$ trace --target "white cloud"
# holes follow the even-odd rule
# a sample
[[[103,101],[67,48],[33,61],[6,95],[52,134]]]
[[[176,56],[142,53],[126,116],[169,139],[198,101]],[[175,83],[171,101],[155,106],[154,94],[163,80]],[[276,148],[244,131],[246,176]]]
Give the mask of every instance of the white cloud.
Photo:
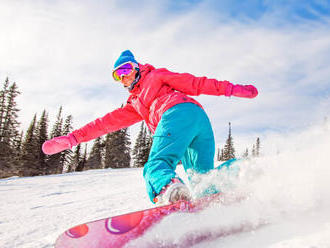
[[[329,23],[304,22],[276,27],[268,24],[277,17],[273,13],[263,16],[260,21],[244,23],[230,19],[220,23],[213,11],[208,13],[206,9],[212,8],[207,1],[191,9],[185,14],[176,14],[165,12],[167,2],[143,1],[126,8],[119,1],[103,2],[84,1],[79,3],[72,1],[3,1],[0,5],[0,29],[4,35],[0,36],[0,80],[4,81],[6,76],[17,82],[23,94],[19,98],[20,115],[23,126],[27,126],[35,112],[41,112],[45,107],[54,117],[61,104],[67,114],[73,114],[76,128],[118,107],[125,101],[128,94],[122,87],[112,82],[111,69],[115,60],[123,49],[132,49],[138,61],[180,72],[189,72],[198,76],[229,80],[235,83],[248,84],[253,83],[258,87],[260,95],[254,100],[204,96],[198,97],[207,111],[214,126],[217,142],[223,143],[227,133],[227,124],[230,120],[233,124],[233,133],[236,141],[245,140],[246,135],[273,130],[285,131],[286,128],[301,128],[324,117],[329,114],[330,62],[330,28]]]

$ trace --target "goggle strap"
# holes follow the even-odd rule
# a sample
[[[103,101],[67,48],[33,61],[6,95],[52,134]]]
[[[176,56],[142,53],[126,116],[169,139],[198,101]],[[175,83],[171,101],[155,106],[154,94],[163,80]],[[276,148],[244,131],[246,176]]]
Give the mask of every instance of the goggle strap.
[[[113,69],[113,73],[114,72],[122,66],[129,63],[132,64],[133,68],[134,69],[139,67],[138,64],[137,64],[133,62],[127,62],[123,63],[119,65],[115,68]]]

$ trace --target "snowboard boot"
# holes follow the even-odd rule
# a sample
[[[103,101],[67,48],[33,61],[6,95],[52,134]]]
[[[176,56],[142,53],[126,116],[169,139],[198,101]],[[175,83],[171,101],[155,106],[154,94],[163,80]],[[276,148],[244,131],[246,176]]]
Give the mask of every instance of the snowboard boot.
[[[169,184],[164,187],[163,188],[159,194],[154,198],[154,202],[158,205],[164,205],[173,203],[181,200],[185,200],[187,201],[191,200],[191,195],[189,190],[187,186],[178,178],[173,178]]]

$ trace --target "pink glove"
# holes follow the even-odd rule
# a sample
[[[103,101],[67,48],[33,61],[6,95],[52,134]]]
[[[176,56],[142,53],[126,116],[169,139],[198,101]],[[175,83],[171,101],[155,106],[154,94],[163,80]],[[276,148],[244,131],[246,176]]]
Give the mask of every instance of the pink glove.
[[[233,86],[226,90],[226,96],[232,96],[248,98],[253,98],[257,96],[258,94],[258,90],[252,85],[231,85]]]
[[[43,143],[42,148],[43,152],[48,155],[50,155],[55,154],[67,149],[71,149],[71,148],[79,143],[77,141],[73,134],[70,133],[69,135],[56,137]]]

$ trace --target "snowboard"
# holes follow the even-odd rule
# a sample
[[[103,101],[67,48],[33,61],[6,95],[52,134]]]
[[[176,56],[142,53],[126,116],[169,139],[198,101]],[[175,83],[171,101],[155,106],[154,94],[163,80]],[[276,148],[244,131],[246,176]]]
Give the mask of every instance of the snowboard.
[[[119,248],[124,246],[131,241],[140,237],[149,229],[161,221],[165,217],[171,214],[180,212],[183,213],[195,213],[204,209],[213,204],[218,204],[227,205],[240,200],[239,198],[229,200],[221,193],[216,193],[190,201],[186,201],[182,200],[172,204],[152,208],[111,217],[90,222],[73,227],[61,234],[58,238],[55,244],[55,248],[110,248],[114,247]],[[220,170],[226,168],[230,168],[232,164],[238,160],[232,159],[219,165],[216,169]]]
[[[129,242],[140,237],[150,228],[161,221],[165,217],[171,214],[179,212],[188,213],[195,213],[206,208],[212,204],[221,203],[223,200],[223,195],[220,193],[189,201],[182,200],[172,204],[134,212],[108,218],[102,219],[79,225],[69,229],[59,236],[55,244],[55,248],[110,248],[114,247],[119,248],[124,246]]]

